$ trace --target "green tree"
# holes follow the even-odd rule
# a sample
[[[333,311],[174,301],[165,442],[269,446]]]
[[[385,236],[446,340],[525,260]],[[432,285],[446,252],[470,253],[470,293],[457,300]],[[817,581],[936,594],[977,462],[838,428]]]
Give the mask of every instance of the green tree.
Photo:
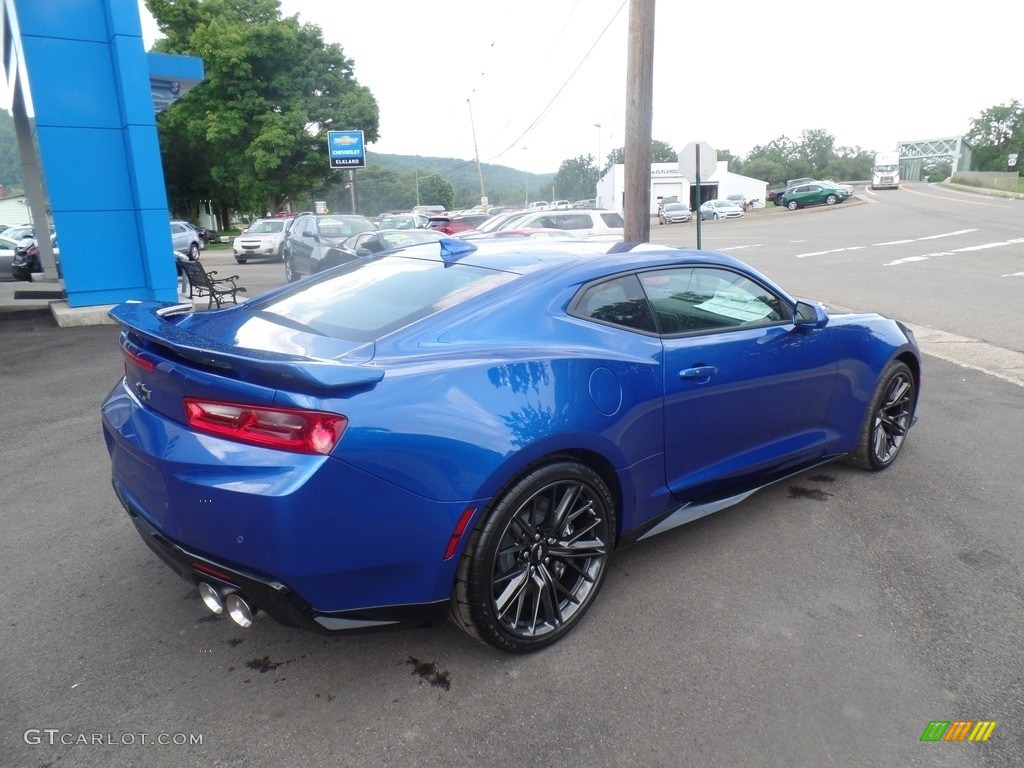
[[[454,209],[456,197],[455,192],[450,182],[439,174],[433,174],[419,178],[419,196],[422,205],[442,205],[449,210]]]
[[[597,170],[593,155],[582,155],[562,162],[553,182],[555,197],[568,200],[591,199],[595,194],[597,179]]]
[[[299,23],[297,16],[282,18],[278,0],[145,0],[165,38],[154,47],[159,51],[199,56],[204,60],[206,80],[161,114],[158,123],[171,207],[187,210],[187,202],[200,196],[215,199],[223,215],[229,209],[278,211],[288,202],[305,198],[333,174],[327,158],[326,131],[362,129],[367,144],[378,139],[378,107],[370,91],[355,80],[352,63],[337,44],[325,44],[319,26]]]
[[[651,163],[678,162],[678,152],[667,142],[659,140],[652,140]],[[605,169],[617,164],[624,164],[625,151],[623,146],[613,150],[607,157],[607,162]]]
[[[24,192],[24,172],[16,137],[13,118],[8,112],[0,109],[0,182],[3,186],[7,195],[20,194]]]
[[[1008,154],[1015,152],[1024,158],[1024,105],[1014,99],[1010,104],[991,107],[972,120],[967,136],[968,141],[972,144],[972,162],[973,170],[986,171],[1006,171]],[[1019,167],[1022,160],[1018,160]]]

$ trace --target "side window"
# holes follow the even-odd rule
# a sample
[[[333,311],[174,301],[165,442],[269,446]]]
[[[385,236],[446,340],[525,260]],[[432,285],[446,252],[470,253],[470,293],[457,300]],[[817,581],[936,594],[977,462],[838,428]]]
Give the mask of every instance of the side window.
[[[654,310],[660,333],[664,335],[722,330],[773,324],[788,318],[788,311],[779,297],[742,275],[725,269],[701,267],[662,270],[642,273],[640,281]]]
[[[592,221],[589,215],[585,214],[568,214],[557,217],[556,227],[565,230],[580,230],[592,228]]]
[[[576,302],[573,312],[577,316],[650,333],[656,332],[654,320],[646,297],[635,275],[629,275],[589,286]]]

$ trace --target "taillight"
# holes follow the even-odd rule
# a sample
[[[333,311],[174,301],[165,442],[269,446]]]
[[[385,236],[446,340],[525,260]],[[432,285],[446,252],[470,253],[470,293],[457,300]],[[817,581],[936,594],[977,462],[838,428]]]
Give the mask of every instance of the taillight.
[[[153,362],[143,359],[142,357],[126,348],[122,348],[123,351],[126,358],[126,365],[128,360],[130,361],[143,370],[150,373],[154,371],[155,366]],[[128,372],[126,366],[126,375]]]
[[[347,428],[347,418],[341,415],[307,410],[258,406],[185,398],[184,403],[187,423],[195,429],[247,443],[300,453],[327,455],[333,450]]]

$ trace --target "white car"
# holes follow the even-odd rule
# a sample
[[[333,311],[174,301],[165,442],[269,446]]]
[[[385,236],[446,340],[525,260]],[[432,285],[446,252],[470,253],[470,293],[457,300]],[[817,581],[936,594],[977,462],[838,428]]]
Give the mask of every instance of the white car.
[[[717,199],[706,201],[699,208],[702,220],[717,220],[727,218],[737,218],[745,216],[742,208],[729,200]]]
[[[284,249],[289,225],[294,221],[294,217],[282,217],[257,220],[233,240],[233,251],[235,259],[238,264],[245,264],[248,259],[260,257],[276,260],[282,260],[284,256]]]
[[[514,224],[515,229],[559,229],[571,231],[591,241],[602,241],[617,242],[622,240],[624,235],[624,221],[621,215],[615,211],[595,209],[571,210],[547,210],[523,217],[519,217],[498,229],[505,229]]]

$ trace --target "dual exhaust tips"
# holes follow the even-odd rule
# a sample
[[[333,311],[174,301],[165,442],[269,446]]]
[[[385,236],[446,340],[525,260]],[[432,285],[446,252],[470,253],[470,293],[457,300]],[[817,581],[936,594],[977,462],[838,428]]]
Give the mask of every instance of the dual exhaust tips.
[[[251,603],[248,598],[236,591],[220,591],[208,582],[199,582],[198,589],[201,598],[206,607],[215,615],[222,615],[226,612],[231,619],[240,627],[247,628],[251,626],[257,609]]]

